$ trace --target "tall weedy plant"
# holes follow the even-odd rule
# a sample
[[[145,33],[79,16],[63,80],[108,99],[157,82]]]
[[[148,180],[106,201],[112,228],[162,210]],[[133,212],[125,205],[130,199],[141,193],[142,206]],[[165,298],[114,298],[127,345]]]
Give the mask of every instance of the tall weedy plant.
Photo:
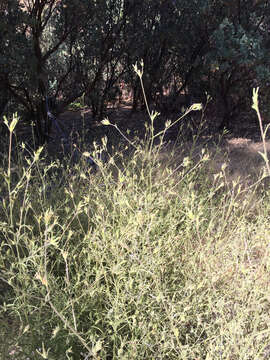
[[[9,133],[9,142],[8,161],[8,167],[7,172],[4,177],[8,187],[9,203],[9,210],[10,226],[13,227],[13,205],[11,187],[11,159],[12,141],[13,133],[19,119],[17,114],[13,114],[13,117],[11,122],[10,125],[6,116],[4,118],[4,122],[7,127],[8,127]]]
[[[122,137],[134,148],[139,151],[143,148],[146,152],[147,160],[151,159],[154,164],[158,159],[159,153],[164,142],[164,137],[167,131],[178,123],[186,117],[190,113],[193,111],[199,111],[203,109],[202,103],[195,103],[185,110],[185,112],[173,122],[169,120],[165,122],[163,129],[155,133],[155,120],[159,117],[160,113],[156,111],[150,111],[149,104],[146,95],[143,81],[144,65],[143,59],[140,62],[140,67],[136,62],[133,66],[135,72],[139,78],[144,100],[146,107],[147,113],[150,120],[150,126],[146,125],[146,135],[145,137],[146,143],[144,143],[139,147],[133,142],[120,130],[116,124],[111,124],[108,118],[104,119],[102,122],[103,125],[107,126],[109,125],[115,127]],[[156,139],[160,139],[159,144],[155,149],[154,145]]]
[[[253,102],[252,107],[256,112],[258,118],[260,129],[262,139],[263,143],[264,152],[259,152],[259,153],[263,158],[265,162],[268,175],[269,177],[270,175],[270,168],[269,161],[267,153],[266,144],[266,135],[268,130],[270,126],[270,124],[267,125],[264,131],[262,121],[262,119],[259,108],[258,97],[259,88],[255,88],[257,89],[253,89],[253,99],[252,97]]]

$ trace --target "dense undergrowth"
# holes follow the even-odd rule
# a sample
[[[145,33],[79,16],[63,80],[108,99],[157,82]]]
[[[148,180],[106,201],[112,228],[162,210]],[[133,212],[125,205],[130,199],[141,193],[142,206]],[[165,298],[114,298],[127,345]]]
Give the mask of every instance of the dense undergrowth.
[[[270,355],[269,313],[270,309],[269,286],[270,257],[269,250],[269,224],[270,194],[267,188],[259,190],[260,184],[243,189],[240,182],[228,183],[225,164],[216,174],[210,175],[211,156],[204,150],[196,160],[186,154],[177,165],[173,153],[167,155],[166,165],[161,161],[162,145],[154,145],[151,129],[145,143],[130,143],[134,150],[126,157],[117,152],[109,155],[106,164],[98,160],[98,147],[93,155],[99,166],[94,172],[85,161],[86,153],[77,164],[71,166],[44,162],[42,150],[28,157],[27,163],[14,164],[11,156],[4,158],[0,168],[1,186],[0,237],[1,242],[0,265],[0,306],[0,351],[3,359],[222,359],[268,359]],[[12,132],[16,122],[15,116],[13,125],[9,125],[12,141]],[[101,150],[106,151],[106,140]],[[108,119],[103,124],[110,126]]]

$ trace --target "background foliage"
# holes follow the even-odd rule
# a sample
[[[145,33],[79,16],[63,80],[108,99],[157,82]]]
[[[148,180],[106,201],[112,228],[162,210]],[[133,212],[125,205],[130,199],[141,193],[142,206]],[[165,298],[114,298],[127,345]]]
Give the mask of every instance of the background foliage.
[[[92,108],[94,117],[100,118],[104,115],[108,103],[121,96],[121,84],[132,90],[134,110],[144,105],[138,79],[134,74],[132,66],[136,61],[143,59],[145,65],[144,82],[148,101],[163,111],[179,110],[179,102],[206,101],[206,92],[212,96],[214,102],[220,109],[220,127],[230,128],[232,121],[236,115],[250,108],[247,100],[251,87],[259,84],[263,94],[267,92],[266,88],[269,74],[269,62],[268,51],[270,42],[268,29],[270,6],[269,1],[242,0],[231,3],[220,0],[211,1],[199,0],[164,0],[139,2],[131,0],[113,0],[91,1],[84,0],[68,1],[49,0],[43,1],[3,0],[0,7],[2,21],[0,25],[0,91],[1,95],[0,114],[4,115],[8,103],[10,109],[20,110],[28,124],[34,121],[38,143],[44,143],[49,137],[51,124],[46,115],[46,97],[53,99],[54,111],[60,113],[77,98],[85,94],[86,103]],[[180,94],[185,94],[185,98],[179,97]]]

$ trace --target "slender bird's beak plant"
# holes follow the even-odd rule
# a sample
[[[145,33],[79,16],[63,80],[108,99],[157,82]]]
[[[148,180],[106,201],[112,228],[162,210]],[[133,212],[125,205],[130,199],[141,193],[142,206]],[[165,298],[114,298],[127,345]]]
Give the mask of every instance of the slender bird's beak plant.
[[[190,112],[195,111],[200,111],[203,109],[203,105],[200,103],[195,103],[190,106],[183,114],[174,121],[166,121],[164,129],[156,133],[155,132],[155,128],[154,123],[160,114],[159,112],[155,111],[150,111],[149,104],[146,95],[143,82],[144,64],[143,60],[140,61],[140,66],[136,63],[132,66],[135,72],[139,78],[145,104],[148,116],[150,120],[150,125],[147,129],[146,138],[146,143],[143,144],[148,150],[148,154],[152,154],[150,155],[153,156],[154,143],[156,139],[160,138],[160,144],[161,146],[163,142],[164,136],[168,130],[186,117]],[[115,124],[111,124],[108,118],[107,118],[102,121],[102,124],[106,126],[110,125],[115,127],[118,131],[133,147],[137,149],[135,145],[127,138]],[[157,147],[158,151],[161,147]]]
[[[253,108],[256,112],[258,118],[261,135],[263,144],[264,152],[259,152],[259,153],[263,158],[265,162],[268,175],[266,176],[270,176],[270,170],[269,159],[267,154],[266,143],[266,135],[268,130],[270,126],[270,124],[267,125],[264,131],[262,121],[262,119],[259,108],[258,96],[259,88],[255,88],[257,89],[253,89],[253,94],[252,101],[253,99],[252,110]]]
[[[250,198],[239,200],[240,191],[236,185],[229,186],[226,176],[226,164],[212,178],[207,168],[209,155],[203,150],[199,161],[188,155],[173,167],[164,165],[166,171],[160,170],[159,154],[164,132],[173,125],[167,122],[163,131],[155,133],[154,123],[159,113],[151,113],[143,91],[150,123],[145,142],[130,140],[119,127],[104,118],[103,125],[114,126],[134,151],[127,159],[119,153],[116,161],[111,157],[106,165],[101,162],[95,174],[83,160],[74,167],[60,169],[64,179],[60,186],[47,196],[44,191],[51,178],[59,180],[59,169],[42,162],[40,149],[27,159],[27,165],[17,171],[13,166],[12,140],[18,117],[14,115],[10,123],[4,119],[10,133],[7,158],[0,166],[0,177],[4,179],[4,186],[0,181],[0,190],[7,194],[0,204],[0,355],[4,359],[96,360],[107,359],[162,359],[242,359],[269,358],[269,302],[265,294],[269,294],[269,193],[249,211]],[[263,158],[270,176],[266,144],[266,133],[263,129],[258,103],[258,88],[253,93],[253,109],[257,112],[264,146]],[[143,61],[134,67],[143,87]],[[177,121],[182,120],[189,111],[201,110],[201,104],[193,104]],[[107,147],[107,140],[103,139],[103,148]]]

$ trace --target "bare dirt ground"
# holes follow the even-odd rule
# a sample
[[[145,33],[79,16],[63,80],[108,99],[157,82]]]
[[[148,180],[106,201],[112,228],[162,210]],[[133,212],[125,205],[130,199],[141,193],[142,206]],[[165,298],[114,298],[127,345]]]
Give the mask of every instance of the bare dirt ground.
[[[232,133],[225,135],[220,140],[220,135],[206,135],[202,130],[202,136],[199,136],[196,143],[196,152],[199,153],[203,147],[208,149],[212,158],[212,172],[217,172],[225,161],[228,165],[227,172],[229,180],[235,180],[239,177],[249,184],[257,179],[265,164],[263,159],[259,152],[263,152],[263,145],[259,129],[259,123],[254,118],[252,122],[245,119],[239,122]],[[108,148],[112,144],[117,147],[120,143],[125,141],[116,130],[116,129],[110,126],[104,126],[92,118],[90,109],[83,109],[79,111],[67,111],[59,117],[59,123],[63,131],[70,139],[70,149],[75,144],[84,151],[88,148],[91,150],[93,141],[100,142],[102,137],[107,136],[108,140]],[[149,120],[145,112],[132,112],[131,106],[122,106],[117,109],[109,110],[107,116],[111,123],[115,124],[131,139],[136,136],[142,139],[145,133],[145,128],[144,124]],[[48,154],[53,157],[57,154],[59,155],[63,150],[61,143],[62,134],[54,127],[52,135],[53,139],[48,146]],[[172,129],[175,131],[169,131],[166,140],[172,142],[174,149],[178,147],[186,150],[186,156],[192,145],[190,137],[186,142],[183,136],[176,147],[175,142],[178,129]],[[170,119],[174,120],[178,116],[174,115],[160,116],[159,120],[157,120],[158,130],[164,126],[166,120]],[[270,142],[267,140],[267,150],[270,156]],[[172,146],[167,146],[165,151],[169,152]]]
[[[222,136],[214,131],[209,131],[211,124],[215,125],[219,121],[212,112],[205,115],[209,129],[203,123],[201,134],[197,137],[194,155],[199,154],[203,148],[209,149],[211,164],[209,173],[218,173],[223,163],[227,163],[226,173],[229,181],[240,179],[247,185],[254,183],[258,178],[265,165],[264,161],[259,152],[263,152],[263,146],[257,117],[237,119],[232,132]],[[61,159],[72,152],[75,144],[79,150],[77,154],[84,151],[93,151],[93,142],[100,143],[105,135],[108,139],[108,151],[112,153],[113,147],[122,149],[127,145],[126,141],[113,126],[103,126],[100,121],[94,120],[88,107],[74,111],[69,110],[62,114],[57,121],[61,131],[54,125],[52,131],[52,139],[46,146],[46,157],[50,160]],[[131,106],[127,104],[113,109],[109,109],[106,116],[112,124],[116,124],[129,139],[136,137],[143,139],[145,135],[145,123],[150,122],[146,112],[140,111],[132,112]],[[166,133],[165,140],[169,145],[165,147],[163,157],[165,162],[173,149],[176,157],[175,161],[179,162],[183,156],[188,156],[193,144],[191,133],[187,131],[178,139],[179,126],[175,126]],[[158,116],[156,122],[156,131],[163,129],[167,120],[176,120],[180,114],[167,114]],[[201,116],[198,111],[193,117],[183,119],[179,124],[185,126],[190,122],[197,127]],[[29,128],[22,138],[32,136]],[[270,144],[268,135],[267,150],[270,156]]]

